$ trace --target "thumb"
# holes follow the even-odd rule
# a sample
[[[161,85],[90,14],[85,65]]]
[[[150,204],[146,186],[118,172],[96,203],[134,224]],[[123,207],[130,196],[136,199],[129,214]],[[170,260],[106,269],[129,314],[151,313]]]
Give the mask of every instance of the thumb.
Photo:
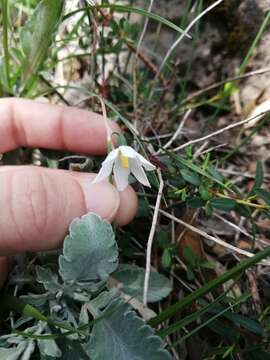
[[[107,182],[96,184],[91,184],[94,175],[85,174],[27,166],[20,167],[5,167],[0,170],[0,207],[2,211],[0,219],[0,255],[8,255],[25,251],[36,251],[47,250],[60,247],[70,223],[73,219],[91,211],[110,221],[114,219],[119,211],[123,213],[120,204],[125,194],[120,195],[113,185]],[[127,211],[129,215],[125,215],[125,222],[129,222],[136,212],[137,204],[133,193],[129,188],[127,196],[131,198],[131,202],[124,200],[125,207],[128,203],[129,208]]]

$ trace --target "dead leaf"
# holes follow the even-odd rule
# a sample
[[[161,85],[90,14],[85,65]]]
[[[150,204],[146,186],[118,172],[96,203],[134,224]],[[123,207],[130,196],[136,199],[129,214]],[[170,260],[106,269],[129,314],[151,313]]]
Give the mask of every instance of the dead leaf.
[[[205,259],[205,256],[202,242],[201,237],[200,235],[186,228],[180,224],[179,224],[176,230],[176,238],[178,241],[178,254],[181,259],[185,262],[184,251],[185,247],[189,246],[197,257],[201,259]],[[195,210],[187,209],[182,220],[187,223],[191,225],[196,226],[196,214]]]

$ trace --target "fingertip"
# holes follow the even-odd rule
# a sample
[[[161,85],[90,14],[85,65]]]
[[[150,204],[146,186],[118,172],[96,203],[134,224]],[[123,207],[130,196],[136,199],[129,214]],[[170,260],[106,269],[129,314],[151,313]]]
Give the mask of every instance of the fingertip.
[[[113,133],[120,134],[122,132],[120,126],[115,122],[111,120],[108,120],[109,126],[112,132]]]
[[[120,206],[120,196],[116,188],[110,183],[106,180],[98,183],[92,183],[95,176],[94,174],[89,175],[83,174],[75,174],[74,177],[78,180],[83,191],[85,202],[86,210],[89,212],[94,212],[98,214],[103,218],[111,222],[115,217],[117,213]]]
[[[131,186],[129,186],[123,191],[119,192],[120,200],[120,204],[117,212],[115,217],[115,221],[119,226],[123,226],[129,223],[135,216],[137,212],[138,208],[138,201],[137,196],[135,192]]]

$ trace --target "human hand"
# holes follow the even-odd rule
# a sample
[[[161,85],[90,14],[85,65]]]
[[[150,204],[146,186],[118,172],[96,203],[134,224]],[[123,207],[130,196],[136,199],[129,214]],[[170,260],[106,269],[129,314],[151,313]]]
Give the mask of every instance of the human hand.
[[[2,166],[0,170],[0,206],[1,210],[0,223],[0,287],[6,277],[11,265],[11,256],[17,253],[28,251],[39,251],[60,248],[67,231],[69,224],[73,219],[91,211],[110,221],[115,220],[118,225],[125,225],[133,218],[137,210],[137,199],[135,193],[131,187],[120,193],[108,182],[90,184],[95,175],[68,171],[43,168],[32,166]],[[67,150],[86,154],[100,155],[106,153],[106,130],[101,116],[87,111],[68,107],[45,104],[23,99],[0,99],[0,131],[1,137],[0,154],[22,146]],[[113,130],[119,132],[117,125],[110,121],[110,125]]]

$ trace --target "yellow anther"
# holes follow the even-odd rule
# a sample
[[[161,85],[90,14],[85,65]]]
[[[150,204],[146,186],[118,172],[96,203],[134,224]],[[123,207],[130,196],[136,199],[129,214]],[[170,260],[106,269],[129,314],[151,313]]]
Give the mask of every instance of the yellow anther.
[[[129,166],[129,159],[128,157],[124,155],[120,152],[120,157],[121,165],[125,168],[127,169]]]

